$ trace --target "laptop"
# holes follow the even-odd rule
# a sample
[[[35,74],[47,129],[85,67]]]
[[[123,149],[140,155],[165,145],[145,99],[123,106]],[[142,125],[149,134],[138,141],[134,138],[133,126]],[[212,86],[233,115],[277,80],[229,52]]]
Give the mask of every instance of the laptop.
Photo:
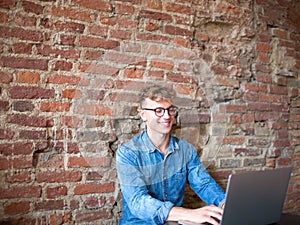
[[[291,167],[286,168],[281,168],[269,170],[258,171],[254,171],[243,173],[230,175],[229,178],[226,191],[226,201],[222,218],[221,225],[264,225],[278,223],[280,219],[291,173]]]
[[[262,225],[277,224],[280,220],[281,215],[291,173],[291,167],[286,168],[280,168],[269,170],[244,172],[246,173],[231,174],[229,177],[226,192],[226,201],[223,213],[222,219],[220,222],[221,225]],[[184,222],[178,224],[190,224]]]

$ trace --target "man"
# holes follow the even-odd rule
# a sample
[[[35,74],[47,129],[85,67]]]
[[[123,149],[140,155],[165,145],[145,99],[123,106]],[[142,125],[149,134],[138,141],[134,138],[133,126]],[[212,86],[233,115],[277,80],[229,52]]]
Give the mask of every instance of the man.
[[[216,220],[221,220],[222,212],[221,206],[224,202],[225,194],[218,184],[213,180],[199,160],[196,150],[192,145],[171,135],[172,126],[178,113],[178,109],[171,102],[175,97],[175,93],[167,88],[158,86],[151,86],[142,91],[140,97],[140,106],[139,115],[146,124],[146,131],[140,134],[118,148],[116,158],[118,177],[119,177],[122,194],[122,216],[119,222],[120,225],[127,224],[163,224],[169,221],[189,221],[195,223],[202,223],[206,222],[216,225],[220,224]],[[181,207],[183,200],[186,181],[200,198],[208,204],[208,206],[196,209],[189,209]]]

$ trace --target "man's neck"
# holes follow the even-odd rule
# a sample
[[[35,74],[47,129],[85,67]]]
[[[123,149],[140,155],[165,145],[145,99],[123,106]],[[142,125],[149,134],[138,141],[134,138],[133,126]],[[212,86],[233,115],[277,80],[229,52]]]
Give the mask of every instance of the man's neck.
[[[147,131],[149,138],[155,147],[159,149],[163,154],[166,154],[169,146],[170,134],[164,134],[151,132]]]

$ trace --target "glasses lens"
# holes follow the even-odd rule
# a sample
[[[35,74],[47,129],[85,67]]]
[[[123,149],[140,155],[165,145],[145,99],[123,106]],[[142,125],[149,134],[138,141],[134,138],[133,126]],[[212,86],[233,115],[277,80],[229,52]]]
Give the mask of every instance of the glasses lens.
[[[164,114],[165,109],[163,108],[156,108],[155,110],[155,114],[159,117],[163,116]]]
[[[177,114],[177,108],[175,107],[171,107],[170,109],[169,107],[168,113],[169,111],[169,115],[173,116]]]

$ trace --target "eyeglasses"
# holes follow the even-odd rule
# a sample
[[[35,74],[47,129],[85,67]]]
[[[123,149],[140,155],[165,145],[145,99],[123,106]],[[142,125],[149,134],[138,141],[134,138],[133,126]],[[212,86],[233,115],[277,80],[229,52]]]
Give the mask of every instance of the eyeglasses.
[[[142,108],[142,110],[147,110],[154,111],[156,116],[159,117],[165,116],[164,115],[166,110],[167,112],[168,110],[168,115],[171,116],[177,116],[178,112],[178,108],[175,106],[169,106],[171,107],[167,108],[160,107],[152,109],[148,108]]]

